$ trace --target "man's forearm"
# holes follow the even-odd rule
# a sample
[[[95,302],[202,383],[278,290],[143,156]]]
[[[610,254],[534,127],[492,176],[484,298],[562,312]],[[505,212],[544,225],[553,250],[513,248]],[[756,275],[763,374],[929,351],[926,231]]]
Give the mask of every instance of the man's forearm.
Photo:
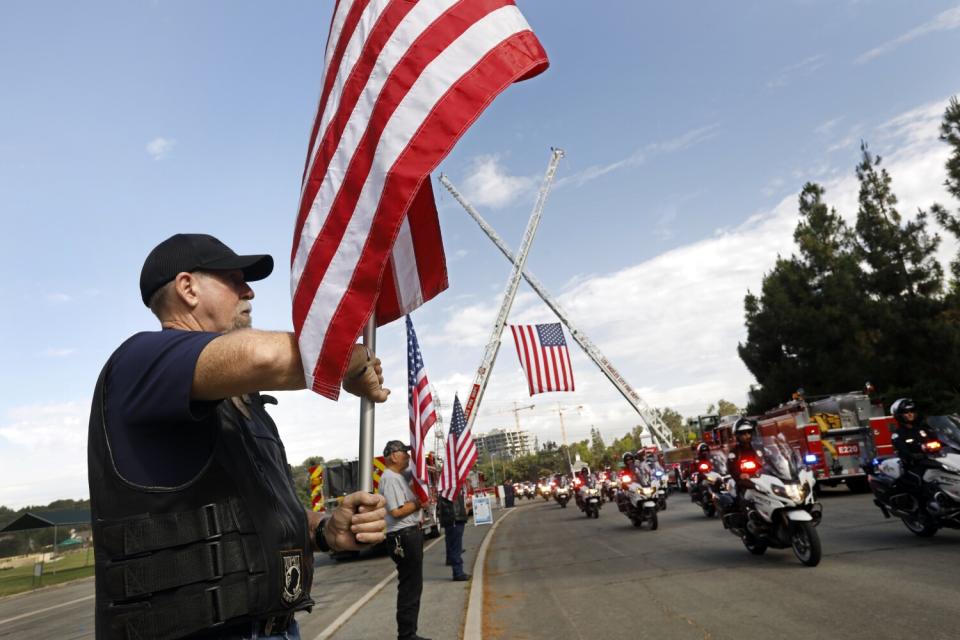
[[[421,506],[418,501],[414,500],[415,501],[409,501],[390,512],[394,518],[402,518],[412,514],[421,509]]]
[[[199,400],[216,400],[258,391],[273,390],[293,390],[305,388],[305,380],[297,341],[294,334],[285,332],[272,332],[249,329],[243,329],[227,333],[212,340],[202,351],[197,361],[192,388],[192,398]]]

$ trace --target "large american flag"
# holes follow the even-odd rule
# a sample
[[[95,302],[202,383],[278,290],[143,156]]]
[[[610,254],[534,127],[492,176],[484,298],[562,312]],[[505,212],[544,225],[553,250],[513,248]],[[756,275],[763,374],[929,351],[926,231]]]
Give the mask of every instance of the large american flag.
[[[425,450],[427,433],[437,420],[430,385],[416,335],[410,317],[406,316],[407,342],[408,395],[409,411],[410,445],[412,449],[410,453],[410,464],[415,481],[415,488],[423,502],[429,497],[429,481],[426,465],[426,454]]]
[[[457,396],[455,396],[452,417],[446,444],[444,466],[440,477],[439,494],[452,502],[456,497],[467,476],[477,459],[477,451],[472,434],[468,427],[463,410]]]
[[[335,400],[355,340],[373,313],[379,326],[412,310],[448,286],[435,204],[428,176],[494,97],[513,82],[538,74],[548,66],[546,54],[512,0],[339,0],[335,7],[326,48],[319,103],[309,142],[291,257],[293,324],[298,338],[308,388]]]
[[[540,393],[559,391],[574,391],[574,381],[569,353],[560,323],[532,325],[510,325],[521,364],[527,377],[530,396]]]

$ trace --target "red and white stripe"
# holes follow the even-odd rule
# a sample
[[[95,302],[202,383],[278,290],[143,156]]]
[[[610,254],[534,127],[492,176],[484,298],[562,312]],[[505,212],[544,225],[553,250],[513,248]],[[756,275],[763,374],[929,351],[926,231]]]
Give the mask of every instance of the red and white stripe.
[[[519,359],[527,377],[529,393],[531,396],[538,393],[564,391],[574,391],[574,381],[568,349],[566,345],[545,347],[540,343],[539,336],[535,325],[509,325],[513,335]]]
[[[291,256],[291,281],[294,328],[298,336],[308,388],[336,399],[352,345],[372,312],[380,325],[408,312],[446,287],[446,271],[435,206],[427,177],[492,99],[513,82],[540,72],[548,65],[545,53],[512,0],[339,0],[332,19],[318,109],[309,144]]]
[[[409,465],[413,476],[416,481],[414,488],[422,502],[426,502],[429,496],[429,479],[426,466],[426,440],[428,432],[437,421],[432,395],[425,367],[422,367],[417,373],[416,383],[410,395],[409,412],[410,444],[411,448]]]
[[[440,478],[438,491],[441,496],[451,501],[455,500],[460,489],[463,485],[478,456],[476,445],[469,426],[465,427],[463,432],[457,437],[452,422],[450,432],[446,440],[445,451],[445,458]],[[459,409],[459,401],[457,400],[457,406]],[[462,410],[459,415],[463,416]]]

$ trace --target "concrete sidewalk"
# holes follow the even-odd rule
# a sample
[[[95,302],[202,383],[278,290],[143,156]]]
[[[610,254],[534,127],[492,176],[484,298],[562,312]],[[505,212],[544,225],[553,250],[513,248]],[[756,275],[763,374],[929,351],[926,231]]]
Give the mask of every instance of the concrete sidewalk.
[[[431,547],[432,541],[427,541],[425,547],[430,547],[424,554],[424,585],[419,618],[419,634],[433,640],[449,640],[462,638],[463,628],[471,582],[453,582],[451,568],[445,565],[445,542],[442,538]],[[368,640],[372,638],[388,640],[396,637],[396,608],[397,584],[394,578],[332,636],[332,640]],[[464,565],[467,572],[472,573],[477,551],[492,525],[475,526],[471,520],[464,531]],[[503,516],[505,510],[493,510],[494,521]],[[305,635],[303,640],[314,640]]]

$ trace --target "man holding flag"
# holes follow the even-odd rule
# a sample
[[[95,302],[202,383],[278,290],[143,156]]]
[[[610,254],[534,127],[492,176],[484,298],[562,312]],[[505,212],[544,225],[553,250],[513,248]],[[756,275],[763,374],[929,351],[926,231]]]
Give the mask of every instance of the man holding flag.
[[[464,504],[463,489],[467,476],[477,459],[477,449],[471,432],[467,424],[458,396],[455,396],[453,414],[446,444],[445,459],[440,479],[441,518],[445,521],[444,525],[447,538],[447,559],[453,570],[453,581],[466,581],[471,577],[463,571],[462,552],[462,542],[464,529],[468,514]]]
[[[95,552],[96,638],[167,640],[185,637],[248,638],[299,638],[294,613],[312,607],[313,551],[355,549],[384,540],[384,497],[361,492],[351,493],[327,520],[302,506],[296,496],[280,435],[258,391],[303,389],[306,385],[296,339],[292,334],[251,329],[253,291],[248,283],[268,277],[274,266],[270,255],[239,255],[211,235],[178,233],[156,246],[145,259],[140,276],[141,301],[155,314],[163,330],[139,332],[119,346],[105,365],[96,386],[89,424],[88,463]],[[349,392],[379,403],[387,398],[379,360],[362,346],[355,347],[341,384]]]

